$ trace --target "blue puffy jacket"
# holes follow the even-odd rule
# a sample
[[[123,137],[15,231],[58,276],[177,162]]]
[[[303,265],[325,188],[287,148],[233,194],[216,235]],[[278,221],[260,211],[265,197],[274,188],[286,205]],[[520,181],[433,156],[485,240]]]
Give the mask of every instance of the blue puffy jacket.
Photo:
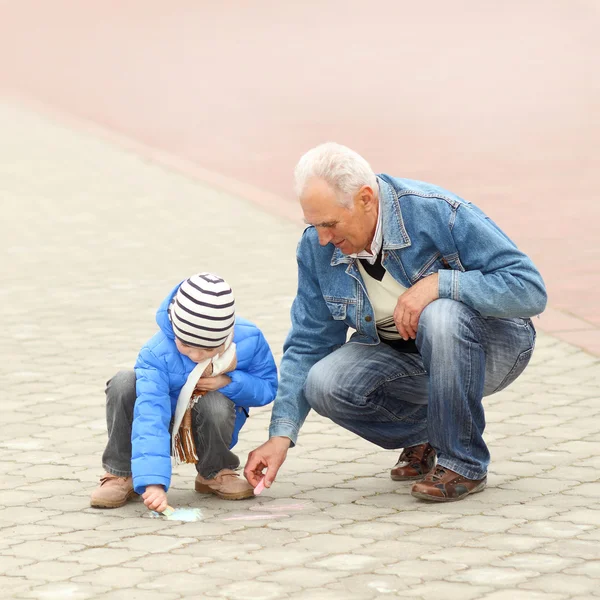
[[[171,478],[171,439],[169,428],[175,409],[179,393],[196,364],[177,350],[173,330],[166,310],[178,289],[179,284],[165,299],[157,312],[156,319],[160,329],[142,348],[135,363],[137,400],[135,404],[132,434],[132,469],[134,490],[139,494],[143,493],[147,485],[161,484],[168,490]],[[277,391],[277,369],[270,349],[262,333],[255,325],[237,316],[234,328],[234,340],[236,344],[237,364],[236,369],[228,374],[232,382],[219,390],[236,405],[236,420],[230,448],[237,444],[238,434],[247,417],[249,407],[263,406],[273,401]]]

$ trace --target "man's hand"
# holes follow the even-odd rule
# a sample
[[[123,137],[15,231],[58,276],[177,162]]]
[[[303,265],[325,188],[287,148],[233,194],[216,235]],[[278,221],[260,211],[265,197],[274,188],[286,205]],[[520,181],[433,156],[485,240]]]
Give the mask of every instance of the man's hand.
[[[161,513],[166,509],[168,504],[167,499],[167,495],[162,485],[150,485],[146,487],[146,490],[142,495],[144,503],[149,510],[153,510]]]
[[[227,385],[232,381],[230,377],[224,374],[213,377],[203,377],[199,379],[195,387],[195,389],[201,392],[205,392],[214,391],[218,390]]]
[[[424,278],[416,283],[399,297],[394,313],[394,321],[398,331],[404,340],[415,339],[417,334],[418,321],[422,312],[427,305],[439,298],[438,285],[438,274],[436,273]]]
[[[250,484],[255,488],[263,475],[263,471],[266,467],[265,482],[265,487],[269,488],[274,480],[280,467],[286,459],[287,453],[292,441],[286,437],[272,437],[265,443],[250,453],[244,471],[244,475]]]

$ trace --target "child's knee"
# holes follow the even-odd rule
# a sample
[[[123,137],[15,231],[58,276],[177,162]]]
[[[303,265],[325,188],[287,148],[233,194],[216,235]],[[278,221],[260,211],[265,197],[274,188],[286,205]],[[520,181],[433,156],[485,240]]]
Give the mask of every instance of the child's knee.
[[[122,370],[118,372],[107,382],[106,391],[107,402],[111,403],[128,404],[135,405],[136,395],[136,377],[135,372],[132,368],[131,370]]]
[[[219,392],[209,392],[199,399],[195,405],[194,409],[202,419],[209,420],[215,424],[224,424],[235,418],[235,405],[231,400]]]

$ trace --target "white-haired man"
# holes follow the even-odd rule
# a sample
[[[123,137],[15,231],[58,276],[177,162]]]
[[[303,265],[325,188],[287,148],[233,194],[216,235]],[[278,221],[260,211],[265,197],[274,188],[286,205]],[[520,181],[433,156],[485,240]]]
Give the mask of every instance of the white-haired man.
[[[490,454],[483,439],[485,421],[482,398],[506,387],[522,373],[534,351],[535,331],[529,318],[544,311],[547,298],[543,280],[530,259],[476,206],[432,184],[374,174],[368,163],[352,150],[332,142],[314,148],[301,158],[295,170],[296,190],[308,225],[298,246],[298,291],[291,310],[292,326],[284,347],[279,388],[272,413],[269,440],[249,455],[244,475],[255,486],[266,468],[265,485],[271,486],[311,407],[345,428],[385,449],[404,448],[390,476],[396,480],[414,480],[412,495],[434,501],[456,501],[485,488]],[[348,327],[356,330],[346,343]]]

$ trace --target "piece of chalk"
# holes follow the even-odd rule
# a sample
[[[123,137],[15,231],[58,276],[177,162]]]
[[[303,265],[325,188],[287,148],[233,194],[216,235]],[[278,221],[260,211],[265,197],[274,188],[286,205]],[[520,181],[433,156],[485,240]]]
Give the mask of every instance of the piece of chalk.
[[[165,510],[161,513],[163,516],[168,517],[172,515],[176,511],[171,506],[167,506]]]
[[[263,476],[259,482],[254,489],[254,495],[259,495],[265,488],[265,479]]]

